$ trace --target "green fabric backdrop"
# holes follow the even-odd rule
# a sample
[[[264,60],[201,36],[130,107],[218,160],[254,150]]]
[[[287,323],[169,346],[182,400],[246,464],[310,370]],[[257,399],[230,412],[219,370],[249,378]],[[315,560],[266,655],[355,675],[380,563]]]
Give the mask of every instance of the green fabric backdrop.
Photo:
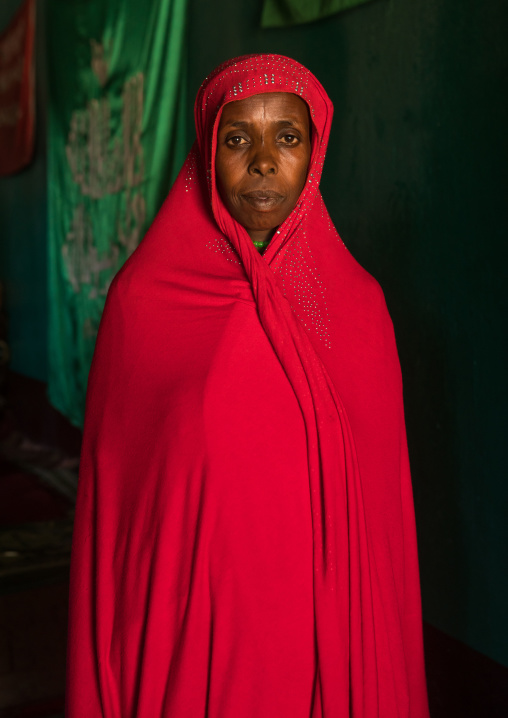
[[[311,22],[351,8],[369,1],[370,0],[264,0],[264,2],[261,22],[263,27],[270,27],[287,26]]]
[[[186,0],[155,0],[145,5],[136,0],[53,0],[48,7],[48,37],[50,101],[48,155],[49,329],[49,393],[51,402],[77,426],[82,423],[87,378],[98,326],[109,284],[117,270],[139,243],[164,198],[187,153],[185,125],[186,92],[185,51]]]

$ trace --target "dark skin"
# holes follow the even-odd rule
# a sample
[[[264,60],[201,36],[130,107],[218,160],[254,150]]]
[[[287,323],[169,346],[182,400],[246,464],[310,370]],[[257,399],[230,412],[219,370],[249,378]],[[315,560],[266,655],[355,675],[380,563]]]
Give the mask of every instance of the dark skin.
[[[223,109],[218,130],[217,147],[215,162],[217,182],[221,196],[229,212],[247,231],[253,241],[265,241],[271,238],[279,225],[286,219],[294,208],[305,184],[311,152],[309,115],[306,103],[299,97],[290,93],[262,93],[242,100],[229,103]]]

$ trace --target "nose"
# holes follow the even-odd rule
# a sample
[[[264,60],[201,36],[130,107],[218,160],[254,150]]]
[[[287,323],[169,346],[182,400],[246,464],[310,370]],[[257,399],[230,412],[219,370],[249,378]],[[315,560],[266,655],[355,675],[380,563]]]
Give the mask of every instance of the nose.
[[[249,173],[253,175],[258,175],[265,176],[275,174],[277,173],[277,164],[275,156],[268,144],[264,143],[258,143],[253,148],[252,157],[249,166]]]

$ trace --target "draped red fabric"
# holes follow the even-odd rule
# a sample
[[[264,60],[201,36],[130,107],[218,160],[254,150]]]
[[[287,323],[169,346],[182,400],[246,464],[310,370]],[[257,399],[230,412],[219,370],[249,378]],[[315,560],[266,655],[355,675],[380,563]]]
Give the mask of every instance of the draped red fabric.
[[[422,646],[420,598],[413,505],[405,435],[400,371],[391,323],[379,285],[356,263],[339,238],[318,190],[332,116],[332,104],[316,78],[297,62],[277,55],[254,55],[232,60],[218,68],[201,86],[195,105],[197,141],[145,239],[115,279],[108,296],[90,376],[72,561],[67,717],[276,718],[428,718]],[[229,215],[216,188],[214,162],[217,129],[223,105],[262,92],[292,92],[306,100],[312,121],[312,153],[307,182],[295,209],[277,231],[263,256],[256,251],[246,231]]]

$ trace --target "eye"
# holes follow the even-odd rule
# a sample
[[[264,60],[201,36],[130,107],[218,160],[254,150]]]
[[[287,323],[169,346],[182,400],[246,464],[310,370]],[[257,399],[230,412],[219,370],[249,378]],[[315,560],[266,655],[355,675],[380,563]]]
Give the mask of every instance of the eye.
[[[239,135],[234,135],[226,138],[225,142],[227,146],[234,148],[238,147],[242,145],[247,144],[248,141],[243,136]]]
[[[282,135],[280,139],[282,143],[289,146],[293,146],[299,144],[300,140],[300,138],[296,135],[292,133],[287,132]]]

